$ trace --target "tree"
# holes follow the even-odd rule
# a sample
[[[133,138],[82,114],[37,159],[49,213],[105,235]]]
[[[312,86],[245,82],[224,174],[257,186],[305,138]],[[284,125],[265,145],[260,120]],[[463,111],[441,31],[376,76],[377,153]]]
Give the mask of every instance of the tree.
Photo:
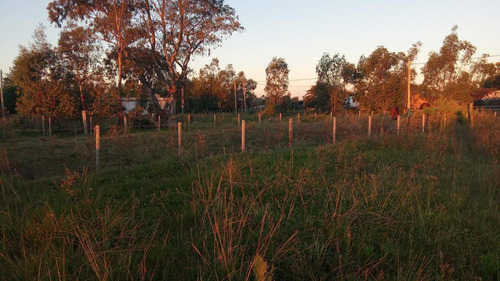
[[[248,107],[255,107],[256,97],[254,93],[258,83],[251,79],[247,79],[244,72],[240,71],[236,77],[237,89],[237,97],[240,104],[239,107],[244,109],[244,112],[247,112]]]
[[[406,82],[407,88],[407,94],[406,105],[407,113],[411,112],[410,111],[411,105],[411,84],[414,80],[416,76],[416,71],[411,69],[411,63],[415,60],[418,55],[420,48],[423,44],[419,41],[417,41],[417,42],[413,44],[411,48],[409,49],[406,57],[405,60],[406,71],[407,75],[403,73],[400,74],[404,76],[404,77],[405,78],[401,79],[402,83]],[[399,107],[403,105],[398,103],[397,106]],[[402,85],[402,88],[404,88],[404,85]]]
[[[239,104],[245,103],[245,95],[247,105],[253,106],[255,103],[255,96],[254,91],[258,83],[251,79],[247,79],[242,71],[237,75],[231,64],[224,69],[220,69],[218,59],[214,58],[211,63],[200,69],[198,77],[193,78],[192,86],[189,90],[188,101],[192,104],[191,109],[198,112],[205,110],[214,111],[219,110],[226,111],[230,111],[234,110],[234,102],[235,98],[234,85],[236,81],[236,93]],[[239,108],[244,108],[240,104]]]
[[[218,109],[225,108],[231,105],[231,99],[229,96],[229,102],[226,98],[227,93],[230,91],[232,83],[228,85],[225,80],[228,72],[232,72],[234,77],[234,71],[224,71],[220,69],[218,59],[214,58],[210,64],[205,65],[205,67],[199,70],[199,76],[193,79],[193,88],[190,97],[190,102],[193,106],[193,109],[197,112],[205,110],[211,111],[215,111]]]
[[[318,77],[317,85],[321,85],[315,89],[321,90],[319,89],[327,88],[327,92],[329,93],[329,109],[336,114],[338,108],[342,107],[349,95],[349,91],[345,88],[348,84],[352,84],[358,76],[355,66],[345,60],[345,57],[338,54],[331,56],[327,53],[324,53],[317,65],[316,70]],[[316,96],[324,103],[322,93],[318,93]],[[320,101],[317,101],[316,106],[321,105]],[[325,110],[325,106],[320,106]]]
[[[500,89],[500,62],[497,62],[494,66],[494,70],[487,71],[490,73],[488,78],[485,81],[483,85],[484,88],[493,88]]]
[[[289,79],[288,77],[289,73],[288,65],[283,58],[274,57],[267,67],[266,70],[266,85],[264,90],[266,93],[268,101],[270,106],[280,106],[282,103],[285,95],[290,95],[288,91]]]
[[[188,81],[187,76],[190,71],[188,66],[193,56],[208,54],[212,48],[218,46],[223,40],[234,32],[242,29],[234,10],[222,0],[119,0],[110,1],[98,0],[93,1],[71,0],[54,0],[48,5],[49,15],[52,22],[60,26],[67,19],[76,20],[83,24],[87,23],[94,33],[99,35],[100,40],[109,46],[108,54],[111,58],[109,62],[116,63],[117,72],[118,104],[122,95],[122,78],[133,73],[140,80],[142,85],[155,101],[155,93],[173,99],[181,89],[181,105],[183,95],[182,90]],[[169,112],[168,106],[164,111],[157,113],[165,115]],[[160,107],[156,104],[155,109],[160,111]]]
[[[60,34],[58,51],[69,71],[73,74],[74,80],[77,85],[79,93],[80,107],[83,110],[92,110],[91,106],[93,101],[92,93],[95,75],[92,71],[99,70],[98,63],[98,48],[91,30],[83,27],[80,27],[73,23],[69,23]]]
[[[484,80],[485,78],[481,70],[481,64],[486,64],[486,57],[482,60],[475,62],[473,58],[477,48],[467,41],[459,40],[457,33],[457,26],[454,26],[450,35],[446,36],[441,47],[439,52],[434,52],[430,53],[428,60],[422,70],[424,77],[423,85],[426,97],[432,101],[442,98],[453,100],[462,105],[466,104],[472,101],[472,95]]]
[[[357,68],[360,72],[362,77],[356,84],[357,98],[362,106],[369,110],[373,110],[381,112],[389,110],[391,107],[403,104],[403,89],[406,66],[405,65],[406,56],[402,53],[389,52],[385,47],[380,46],[367,57],[361,56]]]
[[[149,45],[151,54],[154,58],[151,66],[157,77],[165,89],[166,95],[173,96],[186,83],[189,70],[188,66],[193,56],[209,54],[211,48],[218,46],[223,40],[234,32],[242,29],[234,10],[222,0],[144,0],[139,11],[144,35],[144,46]]]
[[[20,47],[20,52],[14,61],[11,71],[11,77],[13,81],[18,87],[18,100],[16,108],[21,115],[28,116],[66,117],[74,115],[74,106],[71,94],[71,88],[68,82],[71,78],[56,51],[47,41],[43,26],[40,26],[35,32],[33,37],[34,41],[28,48],[24,47]]]
[[[8,113],[12,114],[16,113],[17,94],[16,93],[18,88],[10,78],[10,76],[8,76],[3,78],[3,84],[2,82],[3,89],[5,108],[6,109]]]
[[[304,106],[306,107],[315,108],[324,111],[331,110],[331,104],[330,100],[331,94],[331,90],[329,86],[320,82],[316,82],[316,84],[312,86],[306,93],[304,97]]]
[[[118,106],[118,114],[120,121],[122,116],[121,105],[122,87],[124,60],[128,53],[127,50],[134,42],[138,40],[140,33],[134,23],[134,18],[139,2],[135,0],[115,0],[111,1],[99,0],[93,1],[71,0],[55,0],[48,4],[49,17],[50,21],[60,27],[65,20],[74,20],[83,23],[88,23],[89,27],[96,36],[110,47],[109,53],[115,54],[117,73],[117,85],[116,102]]]

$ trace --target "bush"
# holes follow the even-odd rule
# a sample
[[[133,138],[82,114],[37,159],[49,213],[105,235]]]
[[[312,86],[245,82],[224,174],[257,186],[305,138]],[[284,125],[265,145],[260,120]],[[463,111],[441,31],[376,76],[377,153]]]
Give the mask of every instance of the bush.
[[[277,106],[273,101],[267,100],[266,102],[264,112],[263,110],[262,115],[267,117],[271,117],[275,115],[277,111]]]
[[[458,115],[458,112],[467,112],[467,107],[456,102],[456,101],[445,98],[441,98],[435,101],[435,111],[441,113],[445,113],[451,116],[454,115]]]

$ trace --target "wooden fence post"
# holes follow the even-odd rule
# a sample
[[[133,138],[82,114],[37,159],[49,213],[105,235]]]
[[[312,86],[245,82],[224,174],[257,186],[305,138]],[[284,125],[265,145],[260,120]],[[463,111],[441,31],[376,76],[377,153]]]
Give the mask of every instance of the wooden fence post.
[[[298,123],[300,123],[300,114],[299,112],[297,116],[298,120]]]
[[[90,125],[89,127],[92,131],[94,127],[93,126],[93,118],[91,115],[89,119],[90,119]],[[91,132],[92,134],[95,132]]]
[[[426,114],[422,114],[422,133],[425,133],[425,128],[426,118]]]
[[[471,102],[469,105],[469,117],[470,127],[473,128],[474,128],[474,114],[473,105]]]
[[[88,130],[87,115],[85,110],[82,110],[82,118],[84,133],[84,135],[88,135]]]
[[[261,114],[260,112],[258,116],[259,120],[259,127],[261,124]]]
[[[191,117],[190,119],[191,115],[189,113],[187,119],[188,125],[188,129],[190,129],[190,121]]]
[[[244,152],[245,152],[245,145],[246,135],[246,131],[245,120],[242,120],[241,129],[241,151]]]
[[[336,142],[336,117],[333,118],[332,134],[332,143],[335,144]]]
[[[128,124],[127,115],[124,114],[123,119],[124,117],[124,126],[125,132],[128,132]]]
[[[42,116],[42,128],[43,136],[44,138],[46,134],[45,129],[45,116]]]
[[[180,122],[177,123],[178,135],[178,155],[180,158],[182,151],[182,123]]]
[[[370,138],[371,134],[372,118],[372,117],[371,115],[369,116],[368,117],[368,135]]]
[[[99,153],[100,151],[100,127],[101,126],[97,125],[95,127],[95,152],[96,166],[96,170],[98,170],[100,165]]]
[[[401,135],[400,134],[400,115],[397,115],[397,136]]]
[[[317,119],[317,112],[315,112],[314,120],[316,123]]]
[[[282,113],[279,113],[279,123],[282,123]]]
[[[49,117],[48,122],[49,136],[49,138],[51,138],[52,132],[52,126],[51,117]]]
[[[214,130],[216,128],[216,124],[217,120],[216,114],[214,114],[213,117],[213,122]]]
[[[241,121],[239,120],[241,120],[241,116],[239,112],[238,115],[238,127],[242,126],[241,125]]]
[[[161,117],[162,116],[158,115],[158,131],[162,130],[161,129]]]
[[[289,148],[292,148],[293,138],[293,118],[289,118]]]
[[[426,115],[426,131],[430,133],[431,131],[432,133],[432,115]]]

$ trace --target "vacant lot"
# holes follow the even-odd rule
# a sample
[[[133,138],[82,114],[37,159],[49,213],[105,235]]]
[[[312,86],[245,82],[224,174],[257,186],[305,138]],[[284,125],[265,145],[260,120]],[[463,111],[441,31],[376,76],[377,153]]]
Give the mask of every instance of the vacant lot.
[[[235,115],[220,115],[215,126],[211,115],[192,117],[189,127],[183,118],[182,157],[177,157],[177,130],[128,132],[103,132],[100,170],[94,170],[94,143],[91,137],[60,135],[51,139],[41,138],[36,130],[9,133],[12,137],[1,141],[0,258],[0,279],[11,280],[377,280],[500,280],[500,129],[491,115],[477,117],[473,129],[450,118],[444,126],[438,118],[431,119],[429,132],[421,133],[420,120],[416,116],[409,127],[402,126],[400,136],[396,136],[395,122],[384,116],[374,117],[371,137],[367,136],[367,118],[358,116],[342,117],[337,120],[337,143],[332,145],[332,125],[328,116],[302,115],[300,125],[295,115],[293,149],[288,149],[288,115],[281,124],[275,119],[263,119],[260,126],[256,116],[243,116],[247,121],[247,152],[239,153],[241,137]]]

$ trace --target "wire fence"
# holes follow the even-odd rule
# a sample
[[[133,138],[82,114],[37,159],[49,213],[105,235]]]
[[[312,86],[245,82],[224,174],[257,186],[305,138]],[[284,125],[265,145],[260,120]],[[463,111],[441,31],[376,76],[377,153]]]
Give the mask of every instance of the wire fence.
[[[390,137],[399,135],[438,134],[448,134],[457,122],[470,122],[470,126],[479,126],[494,127],[494,133],[498,134],[496,127],[496,114],[491,112],[473,113],[472,117],[462,116],[448,116],[443,114],[425,115],[420,113],[394,120],[388,115],[363,116],[349,115],[335,117],[335,130],[333,126],[333,116],[302,112],[298,114],[268,117],[246,114],[238,116],[231,114],[209,114],[176,116],[162,127],[152,126],[139,129],[129,125],[127,130],[118,127],[108,120],[100,122],[101,129],[99,159],[100,168],[121,168],[179,156],[184,159],[188,159],[241,152],[242,134],[241,121],[245,119],[245,151],[250,152],[260,152],[278,149],[288,149],[290,142],[293,147],[309,147],[332,144],[335,136],[335,142],[347,142],[383,136]],[[24,120],[17,129],[21,131],[9,137],[5,136],[6,124],[2,124],[4,135],[0,144],[2,152],[0,160],[0,173],[5,174],[17,174],[28,179],[61,175],[67,170],[72,171],[92,170],[96,168],[96,148],[95,137],[83,135],[83,129],[74,125],[73,134],[66,134],[64,130],[54,130],[51,138],[41,136],[41,129],[33,120],[29,121]],[[182,134],[179,152],[179,138],[175,120],[182,123]],[[293,126],[290,141],[289,118],[291,118]]]

